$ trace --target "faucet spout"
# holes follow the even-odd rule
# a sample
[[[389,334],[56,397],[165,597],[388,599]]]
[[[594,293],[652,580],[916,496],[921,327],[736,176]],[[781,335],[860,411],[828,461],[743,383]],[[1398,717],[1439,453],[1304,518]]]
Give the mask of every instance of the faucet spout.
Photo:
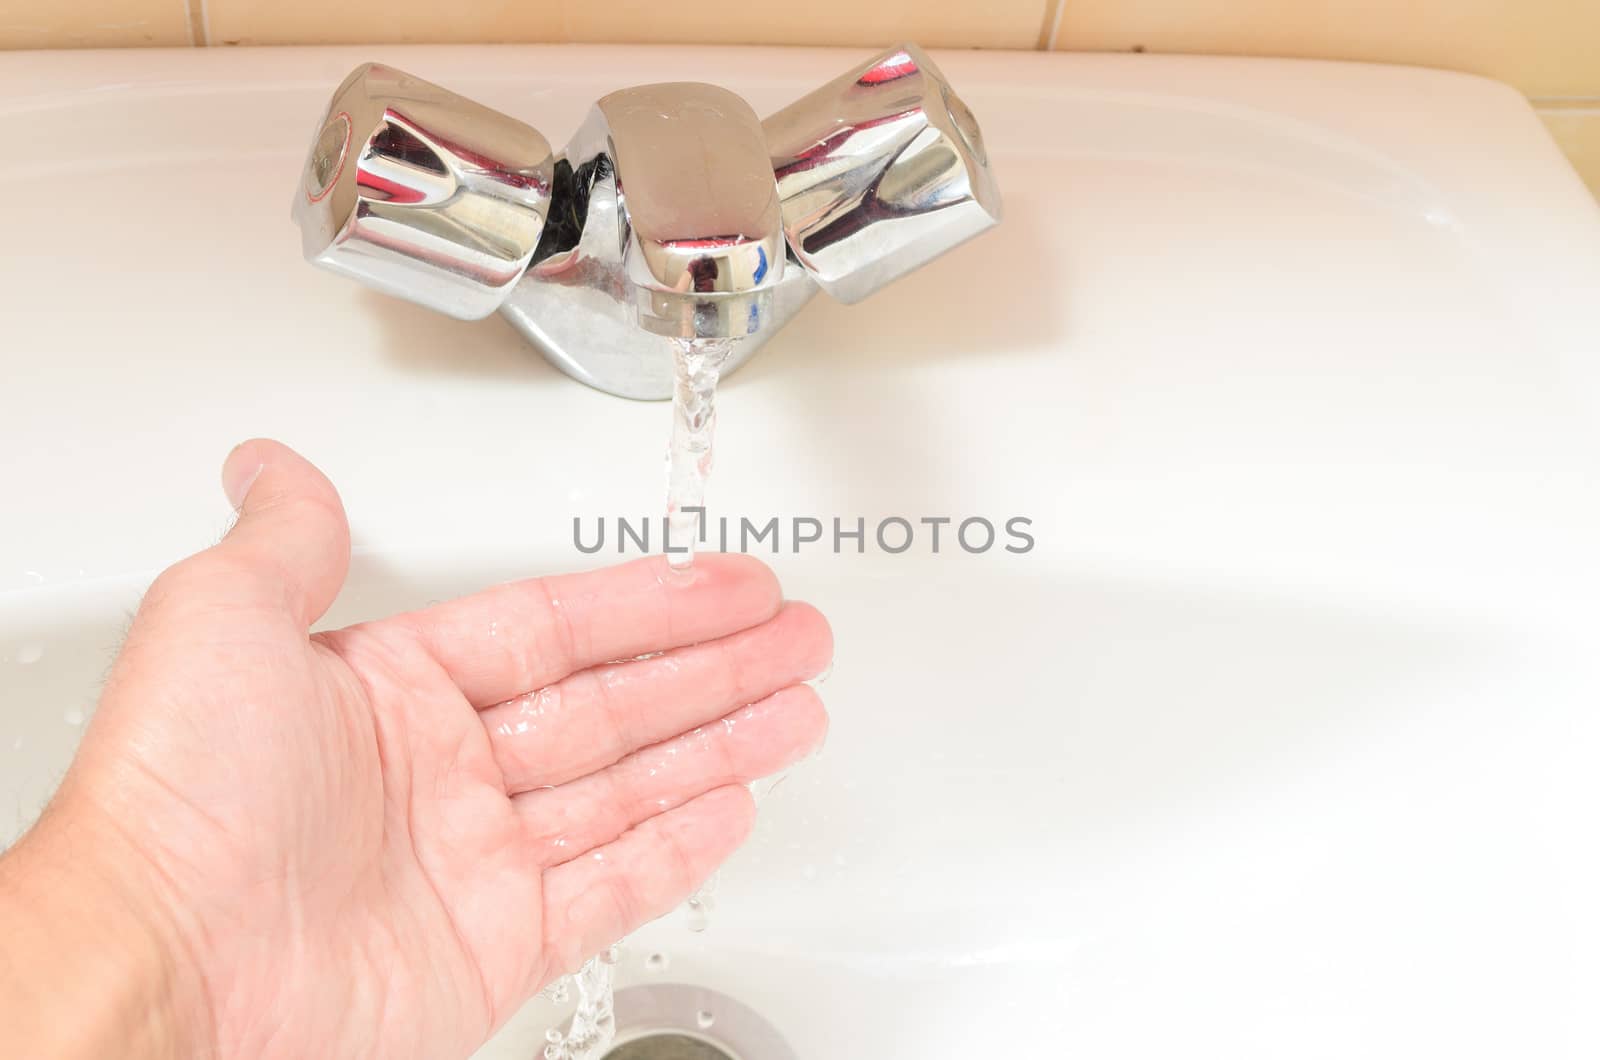
[[[597,268],[613,272],[639,327],[661,336],[685,338],[735,338],[752,334],[761,328],[771,292],[783,275],[786,252],[776,188],[759,119],[743,99],[724,89],[694,82],[642,86],[611,93],[599,101],[566,150],[565,162],[587,185],[581,192],[586,207],[582,227],[597,226],[599,238],[542,260],[533,282],[565,282],[573,272],[590,277]]]

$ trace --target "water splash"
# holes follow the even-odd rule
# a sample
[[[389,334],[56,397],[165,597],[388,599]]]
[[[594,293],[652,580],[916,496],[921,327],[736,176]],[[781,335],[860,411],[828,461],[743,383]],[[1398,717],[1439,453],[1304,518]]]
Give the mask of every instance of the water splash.
[[[552,981],[542,990],[538,993],[537,997],[556,1005],[565,1005],[570,999],[572,976],[564,975]]]
[[[577,996],[577,1006],[565,1032],[553,1027],[546,1032],[545,1060],[597,1060],[610,1046],[615,1038],[614,989],[615,966],[620,958],[620,946],[613,945],[603,953],[589,959],[569,980]]]
[[[713,446],[716,414],[715,391],[723,368],[737,339],[677,339],[674,348],[675,375],[673,428],[668,453],[667,540],[673,550],[667,554],[670,566],[684,568],[692,564],[694,551],[703,530],[703,511],[685,510],[704,507],[706,483],[713,465]]]

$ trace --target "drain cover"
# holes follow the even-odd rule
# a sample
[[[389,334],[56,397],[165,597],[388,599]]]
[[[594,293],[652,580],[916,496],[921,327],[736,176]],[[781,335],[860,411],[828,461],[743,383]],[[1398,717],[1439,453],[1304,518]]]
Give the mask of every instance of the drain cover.
[[[605,1054],[604,1060],[737,1060],[733,1055],[707,1041],[680,1033],[667,1032],[651,1034],[628,1041]]]
[[[753,1009],[732,997],[705,987],[683,983],[637,985],[616,992],[614,1006],[617,1032],[616,1043],[604,1056],[602,1060],[798,1060],[771,1022]]]

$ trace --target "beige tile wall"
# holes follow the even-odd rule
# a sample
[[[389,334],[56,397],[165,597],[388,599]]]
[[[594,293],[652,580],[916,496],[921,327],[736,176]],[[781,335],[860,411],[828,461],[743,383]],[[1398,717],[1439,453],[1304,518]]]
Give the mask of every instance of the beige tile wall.
[[[707,0],[689,5],[651,0],[465,0],[447,5],[421,0],[204,0],[210,39],[213,43],[272,44],[320,42],[503,41],[786,43],[869,45],[909,36],[931,47],[1033,48],[1037,43],[1048,0],[1002,0],[982,8],[956,0],[808,0],[804,4],[745,0]]]
[[[1064,0],[1053,38],[1058,47],[1119,51],[1143,48],[1149,51],[1323,57],[1405,63],[1471,71],[1515,84],[1530,96],[1600,95],[1600,4],[1593,0],[1209,0]]]
[[[189,4],[184,0],[0,0],[0,48],[61,48],[188,45],[192,43]]]
[[[1298,56],[1408,63],[1471,71],[1509,82],[1531,96],[1550,129],[1594,187],[1600,190],[1600,0],[1012,0],[809,0],[804,4],[738,0],[704,0],[689,6],[650,0],[227,0],[0,0],[0,48],[442,41],[626,41],[874,45],[902,37],[941,47],[1035,48]]]

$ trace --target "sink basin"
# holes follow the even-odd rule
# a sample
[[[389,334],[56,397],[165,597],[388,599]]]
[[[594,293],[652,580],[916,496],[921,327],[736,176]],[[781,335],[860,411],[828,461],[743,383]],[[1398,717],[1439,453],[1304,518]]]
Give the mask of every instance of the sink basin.
[[[817,301],[724,387],[712,516],[1030,520],[1031,551],[932,549],[925,531],[905,553],[811,545],[769,556],[791,595],[816,601],[837,629],[830,744],[765,801],[758,833],[723,873],[711,929],[697,935],[673,915],[629,940],[619,981],[692,983],[733,996],[768,1019],[801,1057],[1593,1057],[1600,1049],[1599,711],[1600,213],[1525,103],[1505,86],[1456,74],[1343,63],[949,52],[936,58],[979,118],[1007,203],[1004,225],[855,308]],[[668,408],[607,397],[562,378],[497,319],[462,325],[306,268],[285,212],[309,129],[329,91],[359,60],[381,59],[531,121],[561,143],[596,96],[624,84],[695,77],[726,84],[766,113],[849,65],[854,53],[801,49],[385,48],[0,55],[0,299],[0,497],[0,843],[31,821],[66,764],[138,592],[161,566],[210,542],[227,522],[215,470],[231,443],[251,435],[279,436],[318,462],[343,489],[357,560],[330,624],[418,605],[517,576],[597,564],[573,545],[573,521],[659,515]],[[480,1055],[534,1057],[557,1007],[535,1000]]]

